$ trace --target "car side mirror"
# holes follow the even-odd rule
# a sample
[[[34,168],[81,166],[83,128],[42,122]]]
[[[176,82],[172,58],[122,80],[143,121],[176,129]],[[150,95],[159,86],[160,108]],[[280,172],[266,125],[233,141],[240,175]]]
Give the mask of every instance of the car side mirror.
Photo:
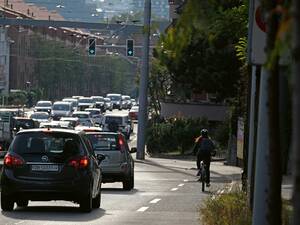
[[[137,152],[137,148],[136,147],[132,147],[130,151],[130,153],[136,153]]]
[[[101,154],[97,154],[97,159],[99,162],[100,163],[105,159],[105,155]]]

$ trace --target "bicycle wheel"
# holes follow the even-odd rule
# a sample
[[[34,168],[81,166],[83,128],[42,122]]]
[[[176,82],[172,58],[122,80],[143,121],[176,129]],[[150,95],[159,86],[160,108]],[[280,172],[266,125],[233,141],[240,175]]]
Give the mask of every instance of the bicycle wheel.
[[[201,178],[202,186],[202,192],[206,191],[205,190],[205,184],[206,178],[205,167],[202,167],[201,174],[201,176],[202,180]]]

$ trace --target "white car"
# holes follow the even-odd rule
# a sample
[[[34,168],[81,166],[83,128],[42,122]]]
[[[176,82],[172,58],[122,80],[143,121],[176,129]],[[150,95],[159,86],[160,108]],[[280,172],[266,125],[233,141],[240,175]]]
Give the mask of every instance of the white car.
[[[77,111],[73,113],[72,117],[80,119],[79,120],[79,124],[83,126],[94,126],[94,123],[90,115],[90,112],[84,111]]]
[[[103,116],[101,112],[101,109],[95,108],[89,108],[85,109],[86,112],[90,112],[90,116],[93,121],[95,124],[99,124],[99,126],[102,122]]]
[[[78,106],[78,100],[77,99],[69,98],[65,98],[61,101],[70,102],[72,103],[73,110],[76,111]]]
[[[49,122],[50,120],[50,116],[48,112],[34,112],[34,113],[30,115],[30,118],[33,120],[39,122],[37,123],[45,122]]]
[[[72,116],[73,111],[72,103],[68,102],[58,101],[54,103],[52,109],[51,116],[53,119],[54,120],[58,120],[62,117],[68,117]]]
[[[34,109],[35,112],[46,112],[50,114],[52,109],[52,102],[50,101],[38,101]]]
[[[78,100],[78,110],[82,111],[87,108],[91,108],[94,107],[95,103],[93,99],[89,97],[80,97]]]
[[[110,111],[114,110],[113,109],[113,104],[111,102],[110,98],[104,98],[105,106],[106,104],[106,109],[108,109]]]
[[[117,109],[122,110],[122,98],[121,94],[107,94],[107,96],[106,97],[110,99],[113,106],[113,109]]]

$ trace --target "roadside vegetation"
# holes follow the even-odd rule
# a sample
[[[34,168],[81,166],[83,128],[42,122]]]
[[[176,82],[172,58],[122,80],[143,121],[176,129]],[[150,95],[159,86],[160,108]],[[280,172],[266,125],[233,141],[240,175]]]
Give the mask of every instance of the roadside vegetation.
[[[199,210],[199,220],[201,225],[252,225],[252,220],[251,218],[252,214],[248,202],[247,194],[244,191],[237,189],[229,193],[218,195],[214,195],[204,201]],[[283,201],[282,216],[282,225],[289,225],[291,220],[292,210],[291,206],[291,202],[287,201]]]

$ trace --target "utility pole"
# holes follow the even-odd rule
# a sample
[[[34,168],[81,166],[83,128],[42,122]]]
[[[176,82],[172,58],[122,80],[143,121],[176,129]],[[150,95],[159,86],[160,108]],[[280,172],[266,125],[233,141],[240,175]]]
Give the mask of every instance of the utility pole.
[[[298,225],[300,222],[300,141],[299,137],[300,131],[300,121],[299,117],[300,109],[300,78],[299,74],[300,68],[300,40],[299,42],[300,34],[300,29],[299,25],[300,17],[300,2],[295,0],[292,4],[293,27],[292,31],[293,41],[292,45],[293,47],[292,51],[293,55],[292,67],[293,83],[293,141],[293,200],[293,212],[292,225]]]
[[[269,189],[269,180],[270,182],[268,161],[269,157],[269,126],[268,103],[268,81],[270,76],[269,72],[264,67],[262,70],[260,86],[259,107],[258,118],[257,139],[255,173],[254,191],[253,208],[253,218],[252,225],[267,225],[267,204]]]
[[[137,150],[137,159],[144,160],[145,156],[145,145],[146,127],[148,118],[147,101],[148,82],[149,72],[149,38],[150,34],[151,14],[151,0],[145,0],[144,15],[144,46],[142,58],[142,71],[140,79],[139,90],[139,104],[138,127]]]

